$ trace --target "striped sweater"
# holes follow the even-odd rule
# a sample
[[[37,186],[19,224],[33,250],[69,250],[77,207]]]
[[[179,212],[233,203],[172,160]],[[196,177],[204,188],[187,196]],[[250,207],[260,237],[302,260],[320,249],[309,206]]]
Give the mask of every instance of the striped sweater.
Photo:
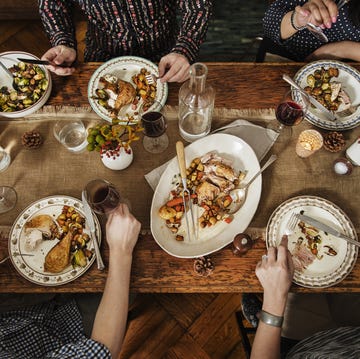
[[[76,48],[75,28],[72,19],[72,9],[75,1],[79,5],[86,15],[88,23],[86,38],[85,61],[105,61],[118,56],[130,55],[143,57],[156,62],[163,56],[171,52],[175,52],[185,55],[190,62],[194,62],[198,54],[200,45],[205,37],[211,12],[212,0],[115,0],[111,1],[77,0],[39,0],[39,11],[44,27],[52,46],[63,45]]]

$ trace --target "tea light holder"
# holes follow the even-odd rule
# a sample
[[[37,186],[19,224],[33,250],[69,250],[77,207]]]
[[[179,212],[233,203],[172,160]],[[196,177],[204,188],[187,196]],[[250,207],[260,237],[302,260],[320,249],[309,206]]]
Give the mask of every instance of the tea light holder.
[[[323,138],[320,132],[319,132],[315,130],[305,130],[300,133],[296,146],[296,154],[300,157],[305,158],[313,154],[320,149],[323,145]]]

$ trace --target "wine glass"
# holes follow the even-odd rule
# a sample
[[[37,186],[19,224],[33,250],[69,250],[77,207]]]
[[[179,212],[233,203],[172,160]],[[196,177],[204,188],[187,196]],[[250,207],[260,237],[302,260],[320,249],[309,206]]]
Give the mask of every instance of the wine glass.
[[[287,91],[280,102],[277,106],[275,112],[275,114],[277,121],[276,127],[272,124],[268,127],[276,131],[279,135],[277,141],[281,141],[284,139],[291,137],[292,131],[292,126],[297,125],[303,120],[306,114],[309,104],[309,97],[302,92],[295,89]]]
[[[0,186],[0,213],[4,213],[9,211],[15,207],[17,200],[17,194],[14,188],[7,186]]]
[[[89,182],[86,186],[84,192],[85,192],[85,196],[90,206],[95,212],[99,214],[103,214],[107,215],[111,212],[119,205],[121,198],[119,193],[113,184],[103,179],[96,179]]]
[[[164,151],[168,147],[169,141],[168,137],[166,133],[167,125],[166,120],[162,111],[161,112],[162,107],[161,102],[155,101],[150,107],[145,102],[141,107],[139,113],[141,118],[141,122],[144,129],[143,145],[146,151],[152,153],[160,153]]]
[[[326,43],[329,41],[327,36],[326,35],[323,31],[322,28],[310,22],[307,22],[306,27],[311,33],[314,37],[315,37],[320,41],[324,43]],[[349,0],[335,0],[336,5],[337,3],[338,10],[340,10],[343,6],[349,2]]]

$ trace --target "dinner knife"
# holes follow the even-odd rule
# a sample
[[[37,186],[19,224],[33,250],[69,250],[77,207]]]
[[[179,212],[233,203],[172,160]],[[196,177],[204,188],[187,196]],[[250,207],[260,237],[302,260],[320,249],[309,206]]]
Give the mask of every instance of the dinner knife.
[[[59,65],[46,60],[31,59],[25,58],[17,58],[19,61],[31,64],[48,65],[56,66],[61,67],[68,67],[68,65],[64,64],[59,64]]]
[[[105,267],[101,255],[97,238],[95,228],[95,224],[92,211],[90,207],[86,198],[85,193],[86,192],[82,191],[82,198],[83,208],[86,220],[90,230],[90,236],[93,241],[96,259],[97,261],[97,266],[99,270],[103,270]]]
[[[333,121],[337,120],[335,115],[330,111],[326,108],[312,96],[310,95],[296,83],[293,79],[288,76],[284,74],[283,74],[282,78],[288,83],[295,88],[308,97],[310,102],[325,115],[328,120]]]
[[[360,242],[357,241],[347,236],[326,224],[306,215],[300,214],[296,214],[296,217],[301,220],[313,226],[318,229],[335,236],[336,237],[343,239],[348,242],[356,246],[360,247]]]

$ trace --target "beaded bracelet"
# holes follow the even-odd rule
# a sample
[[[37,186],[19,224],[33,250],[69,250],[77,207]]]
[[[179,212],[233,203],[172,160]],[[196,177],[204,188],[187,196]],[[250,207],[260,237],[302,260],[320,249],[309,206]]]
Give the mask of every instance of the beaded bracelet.
[[[300,31],[306,28],[306,26],[298,27],[295,23],[294,18],[295,14],[295,10],[294,10],[291,15],[290,20],[291,25],[295,30]]]
[[[281,316],[277,316],[269,313],[263,310],[261,310],[260,313],[259,318],[263,323],[276,327],[281,327],[283,322],[283,317]]]

